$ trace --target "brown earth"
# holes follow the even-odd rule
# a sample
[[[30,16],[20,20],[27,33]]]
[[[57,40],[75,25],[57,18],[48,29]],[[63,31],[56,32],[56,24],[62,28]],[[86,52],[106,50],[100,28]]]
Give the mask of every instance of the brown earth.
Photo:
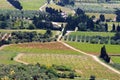
[[[68,47],[65,46],[59,42],[51,42],[41,43],[37,42],[33,42],[31,43],[27,43],[17,44],[16,47],[29,48],[43,49],[47,49],[48,51],[48,49],[55,50],[69,50],[74,51],[72,50]]]

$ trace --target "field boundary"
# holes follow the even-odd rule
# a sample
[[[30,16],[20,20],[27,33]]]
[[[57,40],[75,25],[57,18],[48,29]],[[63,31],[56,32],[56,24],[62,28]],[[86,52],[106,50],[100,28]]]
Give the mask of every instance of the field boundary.
[[[79,52],[83,54],[91,57],[97,62],[105,67],[118,74],[120,74],[120,72],[114,68],[101,61],[102,60],[98,59],[98,57],[87,53],[77,49],[61,41],[58,42],[60,42],[67,47],[68,47],[75,51]]]
[[[25,64],[26,65],[30,64],[21,60],[18,59],[24,55],[24,53],[19,53],[15,58],[14,56],[14,61]]]

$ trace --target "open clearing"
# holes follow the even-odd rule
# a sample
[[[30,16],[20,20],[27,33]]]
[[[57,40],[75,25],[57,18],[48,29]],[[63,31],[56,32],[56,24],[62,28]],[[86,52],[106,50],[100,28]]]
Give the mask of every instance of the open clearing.
[[[21,4],[22,5],[24,10],[39,10],[40,7],[45,4],[46,0],[19,0]]]
[[[6,1],[8,0],[0,0],[0,9],[16,9],[8,2]]]

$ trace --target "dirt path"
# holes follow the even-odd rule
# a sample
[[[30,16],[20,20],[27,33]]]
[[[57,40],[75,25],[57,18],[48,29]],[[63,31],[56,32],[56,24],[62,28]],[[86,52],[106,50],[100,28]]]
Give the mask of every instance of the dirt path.
[[[9,46],[11,45],[4,45],[0,47],[0,49],[1,51],[4,47]]]
[[[30,64],[26,62],[25,62],[21,60],[18,59],[24,55],[24,53],[19,53],[14,59],[14,61],[25,64],[26,65]]]
[[[38,9],[41,11],[43,11],[43,9],[46,5],[47,7],[47,3],[46,3]]]
[[[118,74],[120,74],[120,72],[117,70],[106,64],[98,59],[97,56],[92,55],[84,52],[73,47],[61,41],[58,42],[60,42],[66,46],[67,47],[71,48],[73,50],[81,53],[91,57],[100,64],[114,72]]]

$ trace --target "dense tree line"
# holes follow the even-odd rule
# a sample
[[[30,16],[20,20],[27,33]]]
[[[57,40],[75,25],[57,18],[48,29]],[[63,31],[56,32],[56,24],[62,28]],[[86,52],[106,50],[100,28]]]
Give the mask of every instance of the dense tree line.
[[[20,0],[6,0],[16,8],[20,10],[22,10],[23,7],[21,5],[19,1]]]
[[[99,19],[95,22],[93,22],[93,18],[91,16],[91,18],[87,16],[83,10],[79,8],[77,9],[76,10],[76,14],[73,16],[71,16],[71,15],[66,18],[66,22],[69,23],[67,25],[67,29],[70,30],[75,30],[76,26],[78,29],[78,31],[102,31],[100,32],[104,31],[108,31],[108,24],[103,22],[105,21],[105,19],[104,15],[101,14]]]
[[[48,68],[47,66],[41,65],[39,63],[35,65],[21,65],[23,64],[17,65],[0,65],[0,79],[3,80],[59,80],[57,79],[62,78],[65,79],[63,78],[74,79],[76,76],[77,78],[77,76],[74,70],[68,68],[64,66],[58,66],[54,65]],[[58,72],[63,72],[61,73]]]
[[[17,32],[13,32],[12,31],[11,36],[8,41],[10,42],[8,43],[18,43],[31,42],[37,41],[40,42],[46,42],[55,41],[56,39],[52,37],[52,34],[51,30],[47,30],[45,34],[41,34],[34,31],[35,32],[20,32],[22,31]]]

